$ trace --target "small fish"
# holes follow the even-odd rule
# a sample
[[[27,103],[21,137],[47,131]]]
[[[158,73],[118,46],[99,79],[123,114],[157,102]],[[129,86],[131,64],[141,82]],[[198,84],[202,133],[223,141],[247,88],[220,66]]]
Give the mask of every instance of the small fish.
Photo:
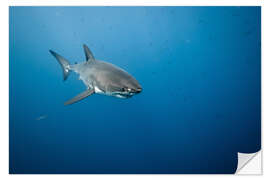
[[[37,120],[41,120],[47,118],[47,115],[43,115],[41,116],[35,119]]]

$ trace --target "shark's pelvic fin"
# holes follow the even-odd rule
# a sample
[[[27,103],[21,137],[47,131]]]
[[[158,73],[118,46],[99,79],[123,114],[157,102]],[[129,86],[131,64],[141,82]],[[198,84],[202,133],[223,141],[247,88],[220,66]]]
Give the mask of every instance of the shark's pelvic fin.
[[[87,45],[84,44],[83,46],[86,58],[86,62],[87,61],[91,60],[89,61],[94,60],[95,60],[95,59],[92,52],[90,50],[87,46]]]
[[[66,59],[55,52],[51,50],[50,51],[50,52],[57,60],[61,66],[63,71],[63,78],[64,82],[66,80],[68,76],[70,71],[69,68],[69,63]]]
[[[93,94],[94,93],[94,89],[87,89],[87,90],[79,94],[73,98],[64,103],[64,105],[69,105],[79,101]]]

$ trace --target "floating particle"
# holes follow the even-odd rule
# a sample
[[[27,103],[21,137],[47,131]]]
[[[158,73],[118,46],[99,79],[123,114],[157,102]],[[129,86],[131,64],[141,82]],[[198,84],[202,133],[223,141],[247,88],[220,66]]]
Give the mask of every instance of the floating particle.
[[[222,119],[223,117],[224,116],[220,113],[216,113],[215,116],[216,119]]]
[[[245,36],[248,36],[252,34],[252,31],[250,30],[246,31],[243,33]]]
[[[204,24],[205,22],[205,20],[201,19],[199,19],[198,22],[198,24]]]
[[[232,16],[236,17],[240,16],[240,13],[236,12],[234,12],[233,11]]]

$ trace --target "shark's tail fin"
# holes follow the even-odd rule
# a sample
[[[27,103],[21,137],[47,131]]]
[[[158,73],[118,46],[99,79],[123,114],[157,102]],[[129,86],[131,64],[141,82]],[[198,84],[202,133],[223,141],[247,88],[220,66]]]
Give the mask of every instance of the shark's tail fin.
[[[65,81],[67,78],[70,72],[70,65],[68,61],[64,58],[55,52],[51,50],[50,51],[50,52],[57,60],[61,66],[63,70],[63,80]]]

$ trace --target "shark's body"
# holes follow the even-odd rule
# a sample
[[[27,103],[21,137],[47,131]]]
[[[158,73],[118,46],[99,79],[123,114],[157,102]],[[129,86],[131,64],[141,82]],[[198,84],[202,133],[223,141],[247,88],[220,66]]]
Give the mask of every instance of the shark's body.
[[[58,61],[63,68],[64,80],[66,80],[70,72],[73,71],[79,74],[79,79],[83,81],[87,88],[87,90],[68,101],[64,104],[66,105],[74,103],[92,94],[96,93],[113,96],[120,98],[127,98],[131,97],[135,94],[139,93],[142,89],[138,81],[125,71],[118,67],[109,63],[98,60],[96,60],[91,52],[88,47],[84,44],[84,49],[86,57],[86,61],[78,64],[70,65],[68,61],[64,58],[56,53],[50,50],[52,54]]]

